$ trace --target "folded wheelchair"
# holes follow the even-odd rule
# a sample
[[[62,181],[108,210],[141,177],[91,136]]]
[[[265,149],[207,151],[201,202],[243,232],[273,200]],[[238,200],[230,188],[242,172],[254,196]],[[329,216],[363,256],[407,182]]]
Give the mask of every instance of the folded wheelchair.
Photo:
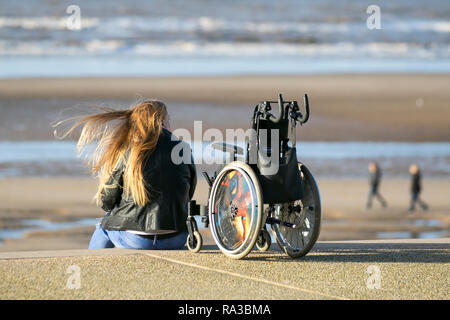
[[[250,133],[246,141],[246,150],[237,146],[224,143],[213,143],[212,148],[228,153],[230,161],[218,167],[213,176],[202,172],[209,186],[208,206],[199,205],[193,200],[189,203],[187,223],[188,231],[187,246],[190,251],[197,252],[201,251],[203,241],[198,229],[194,216],[200,215],[206,227],[210,227],[215,243],[224,254],[234,259],[242,259],[255,247],[261,251],[266,251],[273,242],[267,226],[269,225],[273,237],[280,248],[292,258],[298,258],[307,254],[313,247],[319,235],[322,216],[321,199],[316,181],[306,166],[297,161],[296,138],[296,125],[306,123],[309,118],[309,106],[308,97],[305,93],[303,101],[304,115],[300,110],[297,101],[284,101],[280,93],[277,101],[264,101],[257,104],[253,114]],[[278,117],[271,113],[273,104],[278,105]]]

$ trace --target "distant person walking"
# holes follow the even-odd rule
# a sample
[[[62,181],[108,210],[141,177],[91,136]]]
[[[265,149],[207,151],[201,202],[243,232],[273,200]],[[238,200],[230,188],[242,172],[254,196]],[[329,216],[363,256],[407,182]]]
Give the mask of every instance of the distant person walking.
[[[415,210],[416,203],[418,203],[423,210],[428,210],[428,205],[420,199],[420,193],[422,189],[421,182],[421,173],[418,166],[415,164],[411,164],[409,168],[409,171],[411,175],[411,199],[409,211],[411,211],[411,212]]]
[[[373,162],[370,162],[368,167],[369,171],[369,178],[370,188],[367,203],[367,209],[370,209],[372,206],[372,201],[373,197],[376,197],[380,202],[383,208],[387,207],[387,204],[383,197],[380,195],[379,190],[378,192],[381,179],[381,170],[378,165],[377,163],[372,161]]]

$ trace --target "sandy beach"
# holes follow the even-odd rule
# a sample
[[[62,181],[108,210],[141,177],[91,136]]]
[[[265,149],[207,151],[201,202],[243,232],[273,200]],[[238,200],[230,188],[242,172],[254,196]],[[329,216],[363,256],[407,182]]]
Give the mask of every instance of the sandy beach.
[[[193,120],[204,120],[204,128],[248,128],[252,110],[257,101],[276,98],[277,92],[282,92],[286,99],[301,99],[303,93],[309,93],[311,108],[311,121],[297,131],[298,139],[309,141],[450,141],[450,129],[448,125],[450,93],[450,75],[400,74],[348,75],[192,77],[134,78],[6,79],[0,81],[0,141],[54,140],[50,122],[57,120],[62,110],[76,106],[105,105],[116,107],[126,107],[140,97],[157,98],[167,102],[171,119],[171,128],[192,128]],[[449,236],[450,224],[448,193],[450,189],[450,182],[446,179],[425,179],[423,198],[431,205],[428,212],[408,213],[409,197],[409,179],[384,179],[380,190],[389,203],[389,208],[383,211],[376,202],[372,210],[364,209],[369,185],[366,179],[318,179],[324,205],[324,220],[320,240],[373,239],[401,233],[416,237]],[[86,175],[78,177],[38,177],[14,177],[0,179],[0,228],[11,230],[23,228],[23,220],[36,219],[57,222],[73,221],[84,218],[99,218],[103,213],[92,201],[97,182]],[[5,239],[0,251],[78,248],[86,248],[94,226],[83,226],[67,230],[26,232],[22,239]],[[194,198],[205,204],[207,192],[205,183],[201,178]]]
[[[192,129],[194,120],[203,120],[203,128],[248,128],[254,105],[261,100],[275,100],[278,93],[283,93],[285,98],[301,100],[304,93],[308,93],[311,106],[311,121],[297,131],[298,138],[311,141],[338,141],[347,140],[370,141],[450,141],[450,129],[448,125],[450,93],[450,75],[404,74],[345,74],[341,75],[261,76],[126,78],[70,78],[0,79],[0,138],[13,140],[22,139],[53,139],[53,130],[50,126],[51,122],[57,120],[62,110],[76,106],[109,105],[116,107],[127,107],[140,98],[155,98],[167,102],[173,128],[183,128]],[[16,123],[19,115],[20,123]]]

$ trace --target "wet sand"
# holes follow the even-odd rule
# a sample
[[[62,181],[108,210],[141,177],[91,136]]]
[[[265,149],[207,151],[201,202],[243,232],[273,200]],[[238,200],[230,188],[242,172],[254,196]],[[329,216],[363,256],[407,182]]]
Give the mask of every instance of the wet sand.
[[[418,211],[412,214],[407,211],[409,203],[408,180],[384,180],[381,187],[381,192],[390,205],[387,209],[382,209],[376,202],[371,210],[365,210],[365,203],[368,190],[368,186],[365,180],[346,179],[340,180],[323,179],[318,181],[323,203],[323,223],[319,240],[341,240],[376,239],[378,232],[409,232],[416,235],[421,233],[439,232],[442,237],[450,237],[450,204],[447,196],[450,189],[450,180],[430,180],[424,181],[423,199],[430,205],[430,210],[426,212]],[[0,228],[19,228],[21,219],[43,219],[53,221],[72,221],[77,219],[101,217],[104,213],[90,200],[95,192],[96,184],[95,180],[88,178],[9,178],[0,180]],[[0,251],[43,250],[60,249],[78,249],[87,248],[94,226],[58,231],[35,231],[28,233],[21,239],[6,239],[1,247]],[[200,203],[206,203],[207,191],[206,183],[201,179],[194,197]],[[431,219],[434,223],[420,223]]]
[[[160,99],[168,104],[172,128],[192,128],[194,120],[203,120],[203,128],[248,128],[254,105],[261,100],[275,100],[279,92],[284,94],[285,99],[301,99],[304,92],[309,94],[311,109],[311,121],[297,131],[299,139],[312,140],[340,141],[344,140],[377,141],[450,141],[450,129],[448,125],[450,93],[450,75],[405,74],[381,74],[359,75],[252,76],[204,77],[124,78],[19,79],[0,79],[0,136],[2,140],[53,139],[51,122],[58,119],[59,112],[66,108],[98,104],[125,107],[142,97]]]

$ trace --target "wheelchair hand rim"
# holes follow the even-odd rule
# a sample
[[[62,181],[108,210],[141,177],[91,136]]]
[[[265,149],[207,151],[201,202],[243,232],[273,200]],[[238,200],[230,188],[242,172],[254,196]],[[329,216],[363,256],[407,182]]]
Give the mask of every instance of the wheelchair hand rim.
[[[308,168],[301,163],[299,163],[299,168],[305,176],[305,182],[308,186],[311,192],[310,196],[311,198],[307,200],[312,200],[314,205],[314,211],[313,215],[306,213],[306,219],[309,224],[313,223],[312,227],[310,226],[308,231],[309,241],[303,244],[302,248],[297,252],[303,252],[307,253],[314,245],[320,233],[321,228],[322,214],[322,201],[319,188],[317,183],[313,175],[309,172]],[[287,243],[289,244],[290,242],[283,233],[280,225],[274,225],[272,229],[273,234],[280,246],[288,250],[296,250],[291,247],[286,245]],[[277,210],[280,210],[285,204],[277,204]],[[299,231],[303,239],[303,233],[304,231],[302,226]],[[302,199],[302,204],[305,205],[306,204]],[[309,210],[305,208],[303,210]]]
[[[209,205],[209,217],[211,224],[210,224],[213,237],[220,250],[231,256],[241,253],[251,245],[252,240],[256,240],[256,235],[259,230],[261,219],[259,212],[259,205],[256,188],[245,168],[239,163],[234,164],[232,163],[222,169],[216,178],[210,194]],[[251,199],[252,199],[251,203],[252,217],[248,235],[242,243],[236,249],[230,249],[226,247],[217,232],[216,221],[217,213],[214,212],[215,200],[216,193],[219,186],[219,183],[226,174],[231,171],[236,171],[240,173],[245,180],[248,186],[250,186]]]

